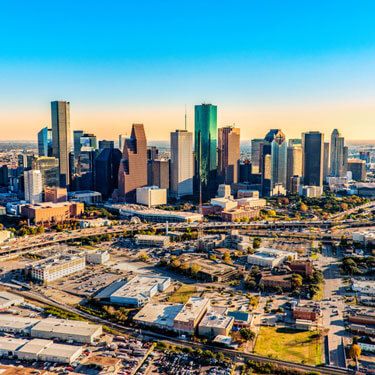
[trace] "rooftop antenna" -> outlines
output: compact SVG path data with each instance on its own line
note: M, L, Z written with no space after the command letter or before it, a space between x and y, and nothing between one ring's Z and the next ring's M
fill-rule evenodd
M185 106L185 114L184 118L185 124L185 131L187 131L187 115L186 104Z

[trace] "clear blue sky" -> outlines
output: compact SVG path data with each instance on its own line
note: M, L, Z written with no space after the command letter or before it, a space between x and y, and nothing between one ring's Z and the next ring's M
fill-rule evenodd
M129 127L132 121L145 121L149 126L150 138L167 138L171 126L180 126L184 114L176 116L187 103L190 112L194 103L209 101L219 105L223 123L237 122L247 136L259 136L257 130L250 132L248 127L266 126L277 118L281 108L285 108L280 125L303 122L303 114L318 111L317 126L329 127L333 117L331 109L341 105L352 108L349 117L355 119L358 107L371 105L375 99L375 1L320 0L314 1L245 1L206 0L102 1L71 0L65 1L2 1L0 3L0 126L8 129L5 138L30 138L42 123L49 121L49 101L55 99L71 100L73 127L96 131L101 136L113 125L113 136L121 131L120 126ZM359 138L353 131L362 125L365 132L372 120L366 107L359 115L361 124L345 123L350 138ZM306 129L302 123L287 130L299 132ZM269 108L276 115L267 119L263 114ZM320 112L324 106L326 115Z

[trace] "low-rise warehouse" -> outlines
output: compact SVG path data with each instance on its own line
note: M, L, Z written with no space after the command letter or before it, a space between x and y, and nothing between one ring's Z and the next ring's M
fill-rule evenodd
M273 268L278 266L287 260L293 260L297 258L297 253L280 250L271 248L267 248L263 247L255 251L255 253L249 255L247 260L249 264L255 265L263 267Z
M3 310L8 308L12 306L16 306L21 304L24 302L24 298L15 294L4 291L1 291L0 294L0 310Z
M140 234L135 236L135 243L140 246L148 246L161 247L166 246L169 244L169 240L170 240L169 236L155 235L142 235Z
M41 320L34 318L22 317L9 314L0 314L0 332L6 332L24 334L29 334L31 329L34 325Z
M51 318L47 318L40 321L31 328L31 336L37 338L52 339L56 338L65 341L73 341L79 343L88 343L90 344L94 342L95 338L99 337L102 333L102 326L93 324L86 322Z
M200 336L205 336L211 339L219 335L228 336L233 326L234 322L234 318L226 315L226 311L222 312L215 308L211 308L205 315L199 324L198 328L198 332Z

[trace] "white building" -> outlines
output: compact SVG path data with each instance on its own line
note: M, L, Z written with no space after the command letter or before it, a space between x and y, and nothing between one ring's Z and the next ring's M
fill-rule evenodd
M134 306L139 307L145 305L156 293L165 291L170 285L171 281L169 277L137 276L125 283L116 283L116 289L111 288L111 286L107 287L108 293L104 289L96 298L108 298L111 303L128 306Z
M372 280L353 280L352 285L352 290L359 293L371 296L375 296L375 282Z
M13 237L13 233L9 231L5 230L0 230L0 244L5 242L9 240L9 239Z
M162 247L166 246L169 244L169 240L170 240L169 236L155 235L143 235L137 234L139 235L135 235L135 243L140 246Z
M369 230L365 231L353 232L352 234L352 238L353 242L356 242L361 244L365 246L375 243L375 231Z
M146 187L141 187L136 189L136 202L139 204L146 205L144 206L151 207L166 204L167 202L167 189L163 189L156 186L148 186Z
M78 191L70 192L69 195L69 200L78 201L87 204L92 204L97 203L102 201L102 196L100 192L88 190L81 190L83 191Z
M322 196L323 192L323 187L321 186L300 186L299 195L302 196L309 198L319 198Z
M81 228L95 228L107 226L109 226L113 223L110 220L102 218L97 218L95 219L85 220L81 220L79 223Z
M218 198L223 198L232 199L233 197L231 194L231 186L226 184L221 184L218 186L217 197Z
M108 251L103 251L100 250L96 251L87 251L86 254L86 262L90 264L103 264L109 261L110 257L110 253L109 255Z
M177 198L189 195L193 195L193 179L194 173L193 148L193 134L185 130L176 130L175 132L171 132L170 138L171 148L171 162L170 166L171 176L170 180L171 194Z
M238 207L238 202L232 199L231 199L224 197L215 197L217 198L213 198L210 200L210 204L213 206L218 206L222 208L224 210L230 210Z
M40 203L43 201L43 189L42 174L40 170L29 170L24 172L24 188L25 200L31 204Z
M288 259L292 259L292 260L297 258L297 253L293 252L284 251L276 249L264 247L256 250L254 254L249 254L247 260L249 264L265 267L273 268L278 266Z
M79 254L66 255L62 255L56 258L49 258L35 263L28 267L28 269L31 269L31 278L40 282L45 283L51 282L59 279L66 276L83 270L86 266L86 259L84 253L77 253Z
M12 306L16 306L21 304L24 302L24 298L21 296L11 293L4 291L0 291L0 310L3 310L8 308Z

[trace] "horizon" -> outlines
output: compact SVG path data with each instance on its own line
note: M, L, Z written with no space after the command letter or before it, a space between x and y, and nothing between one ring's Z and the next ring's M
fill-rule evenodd
M375 13L375 2L363 1L360 6L352 1L315 2L310 5L293 0L286 5L273 0L267 4L238 0L235 5L219 4L211 0L197 3L182 1L177 4L170 0L157 4L147 0L141 4L110 3L104 7L96 2L90 2L90 6L68 0L61 9L58 4L42 1L37 4L3 4L0 16L0 30L5 36L0 53L1 84L0 97L1 101L0 122L3 140L34 139L41 128L50 124L50 101L60 98L71 102L71 128L92 132L102 139L129 132L132 123L143 123L151 139L167 139L169 132L184 125L185 105L188 113L188 129L193 130L193 106L206 100L218 106L218 127L234 124L240 128L243 139L261 138L271 128L281 128L291 139L308 130L319 130L326 134L337 127L347 139L358 140L373 131L375 120L375 32L371 15Z

